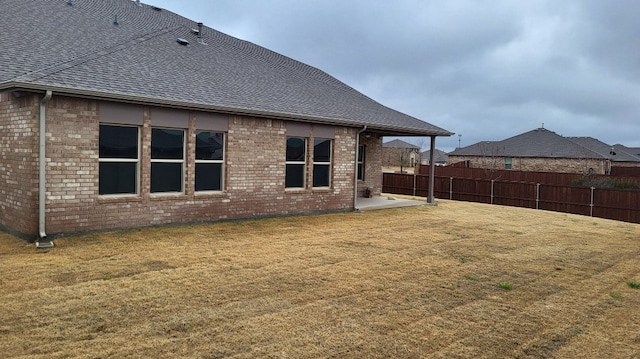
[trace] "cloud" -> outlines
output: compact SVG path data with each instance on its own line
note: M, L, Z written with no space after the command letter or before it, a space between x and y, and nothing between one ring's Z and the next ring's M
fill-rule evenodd
M166 0L149 0L152 4L164 7L234 36L253 42L321 69L386 105L462 135L463 146L484 140L504 139L541 126L568 136L592 136L610 144L619 143L640 148L640 65L640 23L637 19L640 3L634 0L607 2L597 0L533 1L402 0L394 2L376 2L361 0L275 0L265 1L233 0L175 2ZM437 140L446 151L457 147L459 136Z

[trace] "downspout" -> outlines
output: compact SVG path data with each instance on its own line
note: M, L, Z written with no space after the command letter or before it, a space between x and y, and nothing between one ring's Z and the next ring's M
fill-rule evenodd
M50 248L54 246L53 242L47 239L45 228L45 217L46 185L46 105L52 96L52 91L48 89L40 102L39 115L39 182L38 200L39 206L38 216L39 220L39 239L36 243L36 248Z
M354 187L353 206L355 211L358 211L357 205L358 179L358 161L359 141L360 135L367 129L367 125L365 125L362 129L357 132L356 137L355 153L354 176Z

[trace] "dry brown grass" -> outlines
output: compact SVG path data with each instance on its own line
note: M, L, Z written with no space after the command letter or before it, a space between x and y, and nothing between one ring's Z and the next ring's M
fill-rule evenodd
M145 229L61 238L52 250L36 250L33 245L0 232L0 355L5 358L149 358L172 357L211 358L223 357L342 358L347 357L396 358L640 358L640 290L629 287L627 281L640 281L640 225L541 211L440 200L439 205L376 211ZM511 290L498 287L498 283L510 283Z

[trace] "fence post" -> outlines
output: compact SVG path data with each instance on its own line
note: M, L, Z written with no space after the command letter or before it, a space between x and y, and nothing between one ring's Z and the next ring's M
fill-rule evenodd
M539 199L540 187L540 183L537 183L536 186L536 209L539 209Z
M452 200L453 198L453 190L452 185L453 181L453 177L450 177L449 187L450 191L449 190L450 194L450 198L448 199Z
M490 200L490 204L493 204L494 200L493 202L494 196L494 184L495 180L492 179L491 182L491 191Z
M592 186L591 189L590 210L590 216L593 217L594 198L594 193L595 187Z
M413 182L413 195L415 198L416 194L416 178L415 169L414 167Z

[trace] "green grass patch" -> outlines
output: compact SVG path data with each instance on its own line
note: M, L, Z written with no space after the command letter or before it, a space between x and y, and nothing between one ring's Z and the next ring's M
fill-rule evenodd
M496 284L498 285L497 286L502 289L507 290L511 290L512 288L512 284L509 282L500 282Z
M630 281L626 283L631 288L636 289L640 289L640 282L632 281Z

